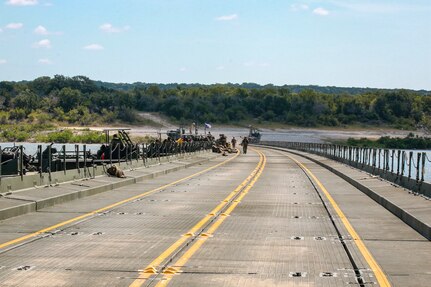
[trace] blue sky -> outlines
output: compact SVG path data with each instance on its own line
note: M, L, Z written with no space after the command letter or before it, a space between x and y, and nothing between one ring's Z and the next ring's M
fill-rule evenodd
M278 0L33 0L0 0L0 80L30 80L40 76L60 74L68 76L84 75L93 79L114 82L147 82L170 83L175 82L198 83L255 82L262 84L272 83L277 85L290 84L392 88L431 89L431 0L308 0L300 1Z

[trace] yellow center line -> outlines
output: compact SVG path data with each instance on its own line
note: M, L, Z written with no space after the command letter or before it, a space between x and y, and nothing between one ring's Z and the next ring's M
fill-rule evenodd
M353 238L356 245L374 273L378 282L380 287L390 287L391 285L389 281L379 265L371 254L358 234L348 220L336 202L328 191L325 187L313 173L303 164L294 158L288 155L286 155L304 169L311 177L317 184L333 207L345 227L352 238Z
M212 224L205 235L206 236L200 236L194 243L173 265L166 268L164 273L164 277L159 281L156 287L162 287L167 286L172 279L174 275L181 271L181 268L185 266L188 261L195 253L212 235L226 219L229 214L236 208L240 201L250 190L256 182L262 173L265 167L266 163L266 158L264 154L258 151L257 151L262 158L263 156L263 161L258 172L257 172L255 176L241 193L237 200L235 200L229 208Z
M143 197L147 196L171 186L182 182L200 175L223 165L235 159L239 154L239 152L234 156L224 161L206 169L170 183L140 194L101 208L82 215L56 224L37 231L15 239L0 244L0 249L19 243L37 236L46 232L48 232L64 226L84 219L94 215L108 210L117 207L121 205Z
M248 184L255 175L259 173L261 167L264 163L264 158L262 153L258 152L260 159L258 164L249 176L233 191L218 205L207 215L204 217L194 226L185 234L189 236L183 236L174 243L169 247L140 272L137 279L136 278L129 287L139 287L143 285L147 279L151 278L155 274L157 274L159 266L172 254L182 246L190 237L196 235L193 233L197 232L221 210L223 209L238 192ZM196 242L200 242L203 237L198 237L200 238ZM219 218L225 218L224 216Z

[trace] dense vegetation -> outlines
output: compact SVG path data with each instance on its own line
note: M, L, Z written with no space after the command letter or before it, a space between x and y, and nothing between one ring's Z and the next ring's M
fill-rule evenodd
M378 92L385 92L392 91L388 89L362 88L352 87L319 86L315 85L291 85L275 86L271 84L265 85L261 85L254 83L245 83L239 84L228 83L222 85L231 88L258 89L283 88L288 90L293 93L299 93L306 90L312 90L319 93L330 94L336 95L337 94L346 94L355 95ZM137 88L148 88L152 86L157 86L160 90L175 89L179 86L183 88L203 88L208 87L208 85L196 84L180 84L176 83L166 84L157 84L137 82L135 83L112 83L99 81L95 81L96 86L117 90L128 91ZM425 95L430 92L423 90L415 91L416 93ZM218 86L216 84L209 86Z
M248 83L236 84L228 83L222 85L225 87L234 88L253 89L257 90L279 88L287 89L293 93L299 93L306 90L312 90L319 93L334 95L342 94L357 95L369 93L373 93L378 91L383 92L393 91L390 89L356 88L338 87L331 86L329 87L325 87L313 85L304 86L298 85L291 85L275 86L271 84L265 85L264 86L254 83ZM99 81L93 81L97 86L115 90L128 91L138 88L148 88L152 86L156 86L162 90L176 89L179 85L183 88L202 88L214 86L219 86L220 84L209 85L195 84L179 84L175 83L171 84L155 84L138 82L133 84L125 83L111 83ZM430 91L420 90L418 91L413 91L419 94L426 95Z
M0 125L0 142L24 142L28 141L33 142L44 142L67 143L100 143L104 142L105 138L104 134L102 132L92 131L88 129L81 130L71 129L56 130L56 126L50 124L28 123L22 123L18 125L8 124L4 125Z
M409 134L407 137L403 138L382 137L377 140L372 140L365 138L358 139L350 138L347 140L346 144L350 146L368 147L383 148L408 149L431 149L431 138L427 138L423 137L415 136L413 134Z
M102 132L86 130L77 132L78 131L73 131L69 129L65 129L67 130L55 131L39 134L34 138L38 142L44 142L67 143L102 143L105 141L105 137Z
M55 128L53 125L44 123L45 124L31 123L23 123L19 124L0 124L0 142L20 142L27 141L34 136L41 134L45 131L52 130Z
M84 125L119 122L139 123L138 111L157 111L177 121L190 121L224 123L253 122L274 122L302 126L343 126L355 124L366 125L386 125L398 128L406 128L431 127L431 94L424 91L353 89L348 95L349 88L319 87L332 93L321 93L318 88L308 89L292 86L292 90L285 86L259 86L255 84L231 85L186 85L112 84L93 81L84 76L68 77L57 75L52 78L43 77L27 82L0 82L0 124L12 124L18 122L44 124L56 122Z
M30 124L13 125L0 125L0 142L43 142L52 143L50 142L59 143L86 143L90 144L95 143L104 143L106 138L104 133L100 131L95 131L88 128L82 129L59 129L56 126L47 124ZM131 135L132 142L147 143L154 141L154 137L148 135L140 136Z

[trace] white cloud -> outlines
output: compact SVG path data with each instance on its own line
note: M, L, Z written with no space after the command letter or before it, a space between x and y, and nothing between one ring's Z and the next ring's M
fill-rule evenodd
M292 11L301 11L308 10L309 8L309 6L305 4L293 4L290 6Z
M186 72L187 70L187 68L186 67L182 67L178 70L181 72Z
M44 26L40 25L35 28L34 33L40 35L60 35L63 33L59 32L51 32L47 30Z
M225 67L221 65L222 66L218 66L216 69L216 70L221 71L225 69Z
M46 39L42 39L44 40L41 40L33 44L33 47L36 48L51 48L51 44L50 40Z
M6 64L7 62L8 61L4 59L0 59L0 66L2 64Z
M52 32L47 30L49 29L47 29L41 25L37 26L34 30L34 33L40 35L61 35L64 33L60 32Z
M4 32L3 31L2 27L1 29L0 27L0 33Z
M38 0L9 0L5 3L8 5L19 6L29 6L36 5L38 4Z
M98 44L91 44L89 45L88 45L84 47L83 48L83 49L88 50L95 51L99 51L104 49L104 47Z
M45 65L49 65L53 63L51 60L47 59L40 59L39 58L38 63Z
M227 15L221 16L214 18L218 21L230 21L238 19L238 15L236 14L230 14L232 15Z
M325 16L329 15L330 12L327 10L323 8L320 7L313 10L314 15L315 14L321 16Z
M8 29L20 29L24 26L23 23L10 23L6 25L5 28Z
M118 27L114 27L112 24L108 23L104 23L106 24L102 24L99 28L104 32L109 33L119 33L127 31L130 29L130 26Z
M44 27L40 25L39 26L35 28L34 32L37 34L42 35L47 35L49 34L48 30Z

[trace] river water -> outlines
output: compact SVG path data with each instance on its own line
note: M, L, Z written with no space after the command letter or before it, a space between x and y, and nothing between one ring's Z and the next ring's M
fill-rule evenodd
M18 143L8 142L3 142L5 143L0 143L0 146L2 149L6 147L20 146L21 144L24 148L24 152L28 155L36 156L37 152L37 149L38 145L42 145L42 150L43 150L50 144L44 143L34 143L22 142ZM64 145L66 146L66 151L74 152L75 150L75 144L54 144L51 146L59 151L62 150L63 146ZM86 144L86 150L89 151L94 154L95 153L100 149L101 144ZM83 144L78 144L79 148L79 151L83 151Z

